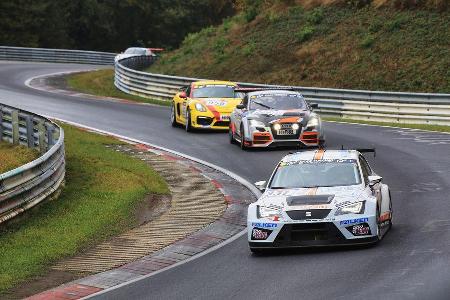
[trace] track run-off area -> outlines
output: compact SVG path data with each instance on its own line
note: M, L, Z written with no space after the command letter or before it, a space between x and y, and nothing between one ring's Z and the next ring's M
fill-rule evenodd
M282 252L264 256L255 256L249 251L245 235L208 254L168 270L132 283L108 290L94 297L98 299L277 299L284 297L298 299L449 299L450 292L450 134L384 127L337 123L324 123L328 149L336 149L343 145L347 148L376 147L377 156L366 155L371 165L390 187L392 193L394 216L394 226L382 242L371 248L336 248ZM136 139L177 151L209 162L236 173L251 182L268 179L277 162L287 153L296 149L242 151L238 146L229 144L227 134L206 132L187 133L181 128L172 128L169 121L170 109L166 107L122 103L110 101L86 99L36 90L26 86L24 82L31 77L59 72L77 71L97 68L96 66L40 63L0 62L0 102L50 117L61 119Z

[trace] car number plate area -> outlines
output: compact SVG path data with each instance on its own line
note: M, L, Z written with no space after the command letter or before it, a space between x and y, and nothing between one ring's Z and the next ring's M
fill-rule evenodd
M230 116L228 115L221 115L220 120L223 121L230 121Z
M277 135L294 135L294 130L292 129L282 129L277 131Z

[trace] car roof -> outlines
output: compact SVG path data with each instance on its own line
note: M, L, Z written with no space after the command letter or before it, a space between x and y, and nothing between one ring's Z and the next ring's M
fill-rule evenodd
M200 86L203 85L228 85L237 86L237 84L233 82L229 81L210 80L209 80L201 80L203 81L199 81L193 82L194 87Z
M273 90L264 90L249 92L248 95L249 97L255 95L272 94L284 94L282 95L291 94L296 94L301 95L301 93L300 92L289 90L275 89Z
M355 150L326 150L320 149L318 150L313 150L297 152L286 156L281 160L282 162L305 161L324 160L347 159L358 159L359 152Z

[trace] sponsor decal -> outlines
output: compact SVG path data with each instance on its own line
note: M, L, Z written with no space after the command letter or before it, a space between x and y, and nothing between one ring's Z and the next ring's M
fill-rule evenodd
M228 115L221 115L220 118L221 121L229 121L230 120L230 116Z
M252 225L252 227L267 228L276 228L278 225L275 223L265 223L257 222L253 222Z
M266 240L269 236L272 231L272 230L257 228L253 228L252 231L251 239L254 240Z
M364 224L360 224L352 226L346 227L352 234L356 236L367 235L371 235L371 233L369 225L366 223L362 223Z
M359 218L357 219L353 219L340 221L340 225L348 225L362 223L367 222L370 220L367 218Z
M328 163L332 162L341 163L356 163L356 160L352 159L322 159L318 160L306 160L288 161L284 161L280 162L279 166L281 167L286 166L301 164L311 164Z
M290 206L295 208L295 210L301 210L318 209L331 209L333 208L332 205L324 204L319 204L317 205L300 205Z
M211 100L206 100L205 103L207 106L226 106L227 102L222 100L214 99L209 99Z

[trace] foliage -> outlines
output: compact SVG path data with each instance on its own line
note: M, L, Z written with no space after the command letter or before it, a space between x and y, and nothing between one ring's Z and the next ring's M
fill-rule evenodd
M4 142L0 141L0 174L4 173L27 163L35 159L39 156L38 152L24 146L14 145Z
M296 34L296 37L299 42L304 42L308 40L313 36L314 32L314 27L308 25L304 25Z
M198 31L205 27L218 24L226 17L233 15L234 11L232 0L193 0L189 1L177 0L128 0L124 1L114 0L109 1L95 0L38 0L34 1L26 0L6 1L0 1L0 44L14 46L57 48L70 48L109 51L121 51L131 46L163 47L170 48L177 47L188 33Z

